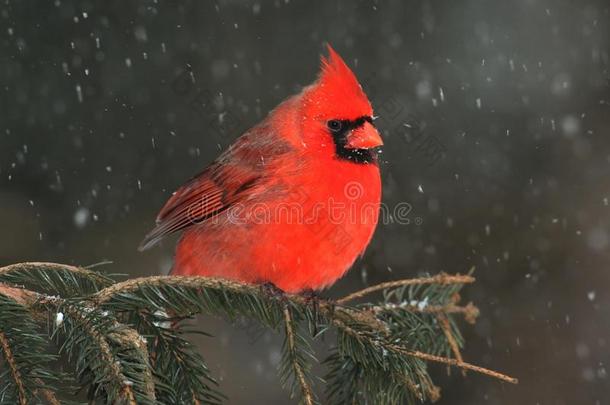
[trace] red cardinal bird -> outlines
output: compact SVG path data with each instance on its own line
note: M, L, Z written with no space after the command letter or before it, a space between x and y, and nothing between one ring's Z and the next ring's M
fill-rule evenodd
M322 57L320 75L314 83L283 102L260 123L246 132L226 151L198 175L176 191L159 213L156 227L146 236L139 249L147 249L167 235L180 230L184 232L177 246L172 275L214 276L250 283L271 283L281 290L292 293L319 290L330 286L345 273L367 246L376 227L379 211L381 188L380 173L377 161L377 149L383 143L373 123L373 111L370 103L353 73L337 53L328 45L328 58Z

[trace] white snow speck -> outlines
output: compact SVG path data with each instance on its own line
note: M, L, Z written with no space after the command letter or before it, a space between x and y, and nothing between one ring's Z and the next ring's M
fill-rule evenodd
M85 227L89 221L90 217L90 211L85 207L81 207L75 211L73 219L74 223L77 228L81 229Z
M428 305L428 301L429 301L428 297L425 297L424 300L418 302L417 305L418 309L421 311L425 309Z
M83 97L82 88L80 84L77 84L76 87L77 98L80 104L81 103L83 102Z
M415 92L418 98L421 99L426 99L430 97L432 93L432 86L430 82L426 80L422 80L416 84Z
M562 119L561 124L562 129L565 137L570 138L574 137L580 130L580 120L576 116L572 115L567 115Z
M64 315L62 312L58 312L56 315L55 322L55 326L58 327L62 325L64 320Z
M368 284L368 272L366 267L364 265L361 269L361 279L363 284L366 285Z
M167 321L154 321L153 324L157 327L165 329L169 329L171 326L171 322ZM161 310L154 311L154 315L159 318L163 318L168 319L168 315L165 311Z
M148 38L146 28L142 26L136 26L134 30L134 35L137 41L142 42L147 42Z

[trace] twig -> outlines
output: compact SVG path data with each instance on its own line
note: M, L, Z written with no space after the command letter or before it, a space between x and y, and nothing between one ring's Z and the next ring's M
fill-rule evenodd
M475 278L469 275L460 275L462 274L450 275L443 273L435 276L411 279L400 280L382 283L377 285L366 288L348 295L342 298L337 300L337 304L344 304L350 301L360 298L377 291L411 285L432 284L446 285L449 284L465 284L474 282Z
M2 267L0 267L0 275L7 274L13 271L26 270L24 271L33 270L48 269L58 271L66 271L89 278L94 279L102 285L107 285L111 280L97 272L84 268L70 265L47 262L26 262L22 263L17 263Z
M210 277L172 276L152 276L150 277L141 277L116 283L99 291L91 296L90 301L97 305L103 304L110 300L117 294L135 291L143 287L160 286L169 286L176 285L194 288L205 288L222 289L236 292L240 292L256 294L261 290L255 285L241 283L226 279Z
M3 283L0 283L0 294L6 296L10 298L21 305L28 306L34 303L37 299L39 295L38 293L22 288L14 287L7 285Z
M48 404L53 405L61 405L60 401L56 397L54 392L49 389L44 388L40 388L40 389L35 390L35 394L39 392L42 397L46 400ZM35 380L38 385L42 387L44 384L42 380L40 378L36 378Z
M251 294L260 294L260 288L256 285L241 283L226 279L209 277L189 276L154 276L150 277L142 277L117 283L103 289L92 295L90 299L94 306L101 305L109 301L118 294L132 292L145 287L176 286L195 288L203 288L218 289ZM350 319L366 325L382 333L388 333L386 325L369 312L347 307L336 306L334 302L322 299L319 304L319 311L329 318L336 316L346 319ZM285 294L283 298L300 305L308 305L307 298L297 294Z
M120 388L120 396L127 401L128 404L133 405L137 404L132 388L122 370L121 362L117 360L115 354L107 340L88 320L88 313L83 311L75 305L66 305L61 309L73 319L77 320L81 328L96 342L99 349L99 354L112 371L113 377ZM117 331L112 334L118 336Z
M293 359L292 363L295 374L301 388L304 402L308 405L313 405L314 401L312 391L305 377L305 375L298 362ZM284 311L284 319L286 328L286 336L289 350L294 358L296 351L296 346L293 325L293 320L288 306L285 306Z
M447 358L417 351L406 350L394 345L389 346L394 350L411 356L430 361L469 370L514 384L518 384L518 379L509 376L498 372L455 359Z
M16 385L18 390L19 405L27 405L27 398L24 385L21 376L18 366L15 361L15 359L7 337L1 330L0 333L0 345L4 354L4 358L9 367L11 374Z
M140 359L144 364L148 364L150 358L146 342L140 334L135 330L115 322L118 331L110 334L110 336L118 342L121 347L130 347L137 351L140 357ZM143 373L143 380L148 397L154 400L155 398L155 386L151 368L147 366ZM118 329L119 325L123 328Z
M111 299L115 294L137 290L143 286L160 285L178 285L205 288L222 288L235 291L258 293L258 287L220 278L212 278L181 276L153 276L134 279L112 285L94 294L92 299L94 303L101 304ZM403 280L384 283L361 290L336 301L339 305L355 299L360 298L373 292L389 288L394 288L407 285L430 284L460 284L471 283L475 281L474 277L467 275L448 275L443 273L436 276L423 278ZM420 352L399 349L405 354L470 370L516 384L517 379L477 366L461 361L428 354ZM356 311L342 307L336 307L352 311L346 313L350 318L358 322L359 318L365 311ZM302 304L304 297L286 294L286 297ZM322 302L319 309L325 312L333 309L326 303ZM467 306L457 311L473 311L472 307ZM345 327L347 326L344 321L337 320ZM370 318L362 317L360 318L367 319L370 324Z
M463 358L460 351L459 347L451 330L451 327L448 316L442 312L437 315L437 319L443 331L451 349L455 357L459 362L463 362ZM462 369L462 375L466 377L466 371Z
M386 311L398 310L399 309L411 312L433 314L462 314L467 322L473 325L480 313L479 309L471 302L464 306L460 306L453 303L445 305L429 305L422 307L415 305L405 305L389 303L367 307L366 310L375 314L378 315Z
M508 382L515 384L519 383L517 379L498 372L458 360L416 351L409 350L393 344L384 344L377 340L373 340L367 334L362 334L340 321L335 319L333 323L345 332L359 339L365 339L373 345L378 346L382 344L385 349L398 353L426 360L473 371Z

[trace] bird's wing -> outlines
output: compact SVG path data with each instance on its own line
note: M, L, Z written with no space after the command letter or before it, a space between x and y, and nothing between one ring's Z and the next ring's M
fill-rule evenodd
M233 190L222 179L236 174L228 175L227 170L217 165L212 165L174 193L161 210L157 218L157 226L144 238L138 250L145 250L151 247L167 235L204 221L224 211L242 198L245 190L257 181L257 176L238 176L231 181L243 183L243 187Z
M172 233L202 222L219 214L237 203L242 202L264 189L264 183L267 171L265 165L288 151L284 143L281 147L282 141L266 136L259 131L254 131L243 136L217 160L175 192L158 214L156 227L148 233L140 245L138 250L145 250L153 246L164 237Z

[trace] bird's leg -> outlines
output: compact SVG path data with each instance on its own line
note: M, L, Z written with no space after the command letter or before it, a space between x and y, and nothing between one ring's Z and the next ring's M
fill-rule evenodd
M308 290L304 290L301 294L305 300L306 304L309 304L320 300L320 297L318 292L312 289L306 289Z
M277 299L283 301L287 300L286 299L285 292L270 282L266 282L262 284L261 285L261 290L263 294L272 299Z
M314 337L318 333L317 326L317 322L321 298L318 292L312 289L308 289L303 292L302 295L304 297L306 305L312 304L312 312L314 323L314 328L313 333Z

